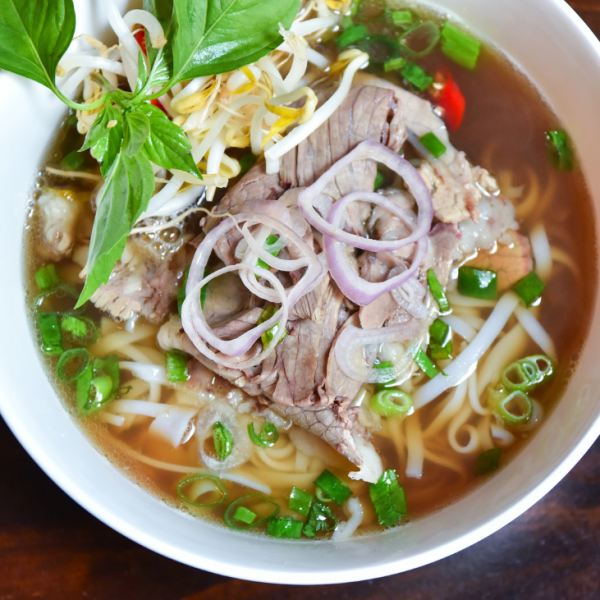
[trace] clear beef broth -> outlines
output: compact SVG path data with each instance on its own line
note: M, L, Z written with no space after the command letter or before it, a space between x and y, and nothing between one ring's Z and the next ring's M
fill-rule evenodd
M532 85L495 51L484 46L476 72L470 72L452 63L437 50L418 63L431 73L450 72L466 97L465 118L459 130L451 134L452 145L466 153L471 163L486 168L505 185L524 186L522 196L526 197L537 180L541 186L540 198L549 186L554 186L544 205L520 222L520 232L526 235L542 220L552 243L567 255L577 267L577 272L557 261L543 298L539 319L555 342L559 357L557 375L552 382L536 390L536 396L547 413L561 396L573 367L584 344L597 285L596 249L594 235L594 216L581 171L556 172L549 161L544 132L559 126L557 119ZM136 481L176 506L221 523L226 505L211 509L195 509L182 502L174 491L186 472L173 472L136 461L124 448L129 448L155 460L193 469L199 467L197 442L194 438L177 450L147 434L149 418L137 417L135 423L123 433L95 418L80 419L81 426L100 450L128 472ZM446 465L427 461L421 480L404 476L407 457L395 446L392 420L383 420L383 429L374 434L374 443L386 469L396 469L406 494L410 519L425 515L459 498L480 481L474 476L475 454L459 454L460 472ZM33 273L47 261L40 253L40 227L34 196L33 209L29 218L26 238L27 300L30 305L37 295ZM66 119L47 158L46 164L55 165L67 154L78 147L82 139ZM381 529L377 524L366 483L344 479L363 505L365 516L359 532L366 533ZM286 508L289 491L294 484L314 494L316 486L298 476L298 483L287 473L281 476L287 483L273 488L272 496L282 508L282 514L293 514ZM44 175L39 184L78 191L82 204L89 204L93 188L90 183L71 181ZM45 358L48 374L54 381L69 410L76 415L73 389L55 379L55 359ZM81 267L68 258L57 264L62 280L78 284ZM533 433L516 431L517 442L505 452L503 462L515 458ZM438 401L419 410L421 427L425 429L440 413ZM430 450L442 456L448 455L445 428L428 442ZM228 483L229 498L233 499L252 490L238 484ZM212 392L218 397L227 393L227 387L215 377ZM342 458L335 473L341 476L354 467ZM522 356L540 353L534 343L528 340ZM284 448L288 438L284 433L275 448ZM101 312L92 310L91 316L100 324ZM169 401L170 391L163 389L162 401ZM335 508L336 515L345 520L343 509ZM510 330L516 323L514 316L505 329ZM511 180L502 181L501 173L509 173ZM401 83L389 73L384 76L395 83ZM153 340L142 343L155 351ZM251 466L249 471L260 478L257 468ZM377 24L369 23L372 32L378 29ZM378 33L386 33L385 27L379 27ZM84 213L89 218L89 206Z

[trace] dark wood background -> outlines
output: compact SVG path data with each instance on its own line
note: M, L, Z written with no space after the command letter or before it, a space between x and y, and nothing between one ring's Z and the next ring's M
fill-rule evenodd
M33 462L0 418L0 600L24 600L36 598L51 600L93 599L98 600L205 600L228 598L234 600L265 598L276 600L315 599L319 598L384 600L400 598L413 600L520 599L566 600L600 598L600 440L562 483L523 516L491 537L452 557L408 573L372 581L331 586L292 587L244 582L193 569L153 553L118 534L90 515L60 490ZM575 0L570 3L600 36L600 0Z

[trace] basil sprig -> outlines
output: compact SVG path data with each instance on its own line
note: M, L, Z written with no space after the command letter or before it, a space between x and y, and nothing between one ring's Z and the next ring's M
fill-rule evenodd
M99 163L104 182L97 199L97 210L90 242L85 285L76 306L82 305L106 282L124 249L127 238L136 222L147 208L155 187L152 164L168 169L177 169L202 179L191 153L191 146L184 131L148 101L161 96L177 83L199 76L208 76L231 71L256 61L282 43L279 26L290 27L299 8L300 0L144 0L144 7L161 22L168 42L163 48L153 49L147 36L148 56L138 55L139 73L135 89L131 92L115 89L99 74L94 77L105 93L96 102L83 105L66 98L58 88L55 81L57 67L74 37L76 22L73 0L5 0L0 15L0 68L33 80L49 88L69 107L81 110L101 109L80 150L89 150Z

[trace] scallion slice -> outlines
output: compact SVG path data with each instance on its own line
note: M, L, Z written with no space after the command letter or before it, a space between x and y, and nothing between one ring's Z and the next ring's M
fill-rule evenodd
M364 25L359 25L344 31L341 35L337 37L336 42L339 48L345 48L367 37L368 35L368 31Z
M400 38L399 42L402 50L406 53L415 58L421 58L426 56L431 53L437 44L440 38L440 31L438 25L432 21L426 21L405 32Z
M535 379L536 383L541 383L551 378L555 372L555 365L551 358L544 355L534 355L523 359L535 367L536 371Z
M264 448L271 447L279 440L279 433L276 427L271 422L265 422L260 432L258 434L255 430L254 423L250 423L248 426L248 433L251 440L256 446Z
M369 484L369 494L376 513L379 524L385 527L391 527L397 525L400 521L407 513L407 507L406 500L403 488L399 485L396 473L392 470L386 470L376 484Z
M177 485L176 492L179 497L186 503L196 507L210 507L222 504L227 499L227 490L222 480L218 477L214 475L204 474L199 474L185 478ZM205 481L210 483L215 487L212 489L202 489L200 495L196 497L200 497L208 493L217 493L221 495L216 501L202 503L192 500L185 495L184 488L196 481Z
M529 274L517 282L513 287L514 290L523 301L528 308L531 304L540 298L545 289L545 285L534 270L529 273Z
M314 483L338 504L342 504L352 495L352 491L341 481L328 470L324 470Z
M502 399L495 408L496 412L505 423L510 426L518 426L523 425L529 421L533 412L533 404L528 395L521 391L514 391Z
M333 531L337 526L337 519L329 507L319 503L313 503L311 507L306 521L301 532L308 537L314 538L319 531Z
M407 26L413 24L413 14L408 10L400 10L402 11L397 11L390 13L390 17L393 24L397 26Z
M429 347L431 356L433 360L437 361L442 360L447 360L452 358L453 348L452 341L448 341L445 345L438 344L437 342L431 342Z
M478 476L488 474L498 469L502 451L501 448L492 448L482 453L477 457L475 469L475 475Z
M373 368L378 369L382 369L393 368L394 364L390 361L385 361L383 362L377 362L373 364Z
M450 310L450 306L443 288L438 279L433 269L429 269L427 272L427 279L429 288L440 309L441 313L446 313Z
M60 357L57 364L56 371L58 378L63 381L70 382L76 381L80 377L81 377L88 368L91 360L89 352L83 348L76 348L65 351Z
M265 243L266 247L271 246L276 243L279 239L277 235L271 235L266 239ZM257 266L264 269L269 270L270 266L265 262L259 258L257 262ZM279 250L270 253L271 255L277 257ZM257 280L259 277L257 274L256 276Z
M267 534L273 537L283 539L299 539L301 535L303 526L302 521L298 521L289 515L285 517L276 517L269 519L267 529Z
M280 321L260 336L264 347L268 346L278 332L278 329L281 325ZM274 305L268 305L262 312L256 324L259 325L268 320L277 312L278 308ZM279 341L279 343L284 340L287 335L287 331L284 327L284 331Z
M182 306L186 298L186 286L189 274L190 267L188 267L183 274L181 286L178 292L177 299L177 303L178 313L181 317ZM206 287L205 285L201 290L201 301L202 306L203 306L206 293L205 291ZM205 297L202 297L203 293Z
M59 318L56 313L50 313L38 312L37 317L38 325L41 337L41 348L44 353L50 355L59 355L63 353L63 349Z
M369 404L372 411L382 416L390 418L402 416L410 413L413 407L412 399L409 394L397 389L392 390L383 390L378 392L371 397Z
M261 494L255 493L251 493L239 497L230 504L225 512L224 517L225 522L230 528L238 530L243 530L257 527L270 519L275 517L279 514L280 508L278 504L271 499ZM254 515L254 519L248 523L250 513ZM242 516L242 519L238 518L238 514ZM273 506L273 510L269 509ZM239 512L241 508L243 511Z
M230 431L219 421L214 424L212 433L216 456L218 461L223 461L230 455L233 450L234 444L234 438Z
M91 346L98 340L99 334L98 330L94 322L86 316L78 316L67 314L61 318L61 328L67 339L74 344L85 347Z
M501 376L502 385L509 391L525 391L536 385L537 367L526 359L522 359L511 364L504 370Z
M468 69L475 70L481 50L481 42L472 36L464 32L447 21L442 28L441 37L441 48L443 53L449 58L460 65Z
M388 72L401 69L405 67L407 63L406 59L400 57L396 57L398 58L393 58L389 60L384 63L384 72Z
M288 507L292 510L305 516L308 515L313 499L313 495L294 486L290 493Z
M425 91L433 82L434 78L417 65L410 62L402 69L401 73L404 78L411 83L421 91Z
M322 503L329 503L333 502L333 499L325 492L320 487L316 487L315 494L317 499Z
M430 336L433 341L442 346L446 345L451 338L451 330L449 325L440 319L436 319L432 324L429 329Z
M385 185L385 178L383 174L379 171L377 171L377 174L374 183L374 191L376 191L384 187Z
M437 368L421 347L416 353L414 357L415 362L424 373L431 379L435 377L439 372Z
M171 382L183 382L189 380L189 375L188 366L189 356L182 352L174 350L166 351L165 358L166 371L167 379Z
M472 267L463 266L459 268L458 281L458 288L461 295L482 299L494 300L498 297L497 280L497 275L495 271L479 269Z
M446 147L433 132L430 132L422 136L420 140L422 144L431 154L434 158L438 159L445 153L447 149Z
M57 272L56 267L52 262L39 269L34 276L39 289L43 292L49 290L60 282L60 279Z
M551 161L557 170L565 170L569 171L573 169L574 165L574 155L568 134L563 130L546 131L546 138L548 142L548 150Z
M118 359L114 354L108 357L95 359L81 375L77 379L76 398L80 413L84 415L90 415L102 409L108 402L114 398L120 386L120 379Z

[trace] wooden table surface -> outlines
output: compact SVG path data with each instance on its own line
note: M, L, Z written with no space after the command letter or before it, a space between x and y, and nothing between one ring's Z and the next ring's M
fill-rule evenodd
M286 600L323 598L384 600L400 598L413 600L520 599L566 600L600 598L600 440L596 443L574 470L546 497L521 517L494 535L454 556L408 573L372 581L331 586L292 587L244 582L193 569L151 552L115 532L90 515L59 489L29 457L0 418L0 600L26 600L32 598L55 600L89 599L98 600L202 600L229 598L235 600L255 599ZM600 0L574 0L570 2L595 32L600 36Z

